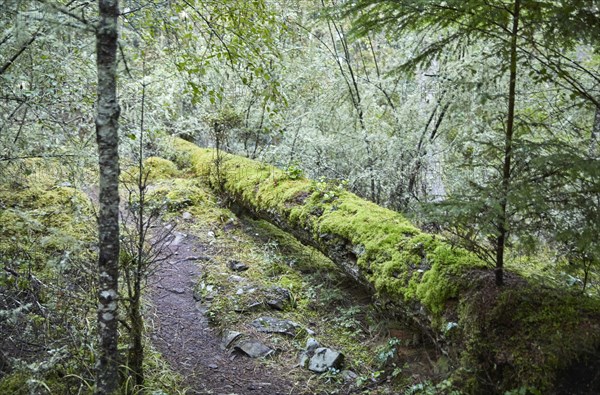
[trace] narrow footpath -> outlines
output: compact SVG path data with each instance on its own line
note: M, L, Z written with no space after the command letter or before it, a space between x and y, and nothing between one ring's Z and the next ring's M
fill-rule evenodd
M193 236L175 232L175 240L171 243L172 257L159 266L150 279L148 293L152 309L149 321L152 330L151 337L153 344L175 371L182 375L188 390L185 394L216 394L238 395L253 394L268 395L303 394L304 392L286 380L286 373L273 364L265 364L240 355L232 354L221 348L221 335L210 327L205 314L206 310L193 299L194 287L201 275L199 260L209 258L217 253L228 253L224 251L217 251L211 246L204 245Z

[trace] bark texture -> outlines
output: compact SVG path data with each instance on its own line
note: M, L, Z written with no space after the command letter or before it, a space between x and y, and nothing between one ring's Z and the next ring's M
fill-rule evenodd
M99 189L100 203L98 224L99 238L99 250L98 271L99 275L98 292L98 310L97 315L100 346L97 365L95 394L112 394L117 392L119 385L118 362L118 322L117 317L119 246L119 180L118 121L120 110L118 103L116 87L117 71L117 52L118 26L117 21L119 10L117 0L98 0L100 18L96 33L97 67L98 74L96 131L99 159L100 183Z

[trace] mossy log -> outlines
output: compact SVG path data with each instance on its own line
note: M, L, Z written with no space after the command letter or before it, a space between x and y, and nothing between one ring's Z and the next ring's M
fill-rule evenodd
M527 280L514 273L507 273L506 286L495 287L493 271L470 252L452 245L439 236L424 233L407 221L401 214L383 208L360 198L335 184L311 181L262 163L234 155L220 155L217 162L215 150L201 148L177 138L174 142L178 160L237 205L256 216L267 220L327 255L350 276L373 291L376 296L390 307L390 312L400 312L407 318L414 321L431 336L441 351L449 355L457 368L452 378L470 393L502 393L509 389L529 387L548 393L600 393L600 305L598 301L567 290L549 288Z

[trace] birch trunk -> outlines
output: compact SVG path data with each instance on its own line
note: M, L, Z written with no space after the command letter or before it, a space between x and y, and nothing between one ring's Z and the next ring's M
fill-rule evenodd
M97 317L100 346L97 365L95 394L112 394L117 392L119 386L118 361L118 324L117 315L119 240L119 194L118 190L119 174L118 133L118 121L120 110L117 99L116 84L117 64L118 0L98 0L100 18L96 33L97 67L98 79L97 98L96 134L98 147L100 180L99 193L100 206L98 223L99 241L99 251L98 268L99 272Z

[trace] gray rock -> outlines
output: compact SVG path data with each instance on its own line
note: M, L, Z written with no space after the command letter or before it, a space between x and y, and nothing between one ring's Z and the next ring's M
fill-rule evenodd
M280 311L284 309L285 304L291 300L291 296L290 291L284 288L278 287L274 287L266 290L266 297L265 302L267 306L275 310Z
M272 299L266 301L267 306L274 310L282 311L284 308L284 303L282 300L276 299Z
M358 375L354 372L350 370L344 370L340 372L341 377L347 382L355 382L358 377Z
M308 368L308 363L311 357L311 353L304 351L302 352L301 353L299 359L299 366L303 367L304 368Z
M310 359L308 365L308 369L314 372L318 373L322 373L327 371L331 368L338 368L342 365L344 356L340 352L327 348L317 348L314 353L314 354Z
M207 366L211 369L218 369L218 365L214 364L210 364Z
M236 275L232 275L228 277L229 282L243 282L247 281L247 279L243 277Z
M235 341L239 339L242 335L242 333L235 331L226 331L223 336L221 344L221 349L227 349L231 347Z
M186 211L187 212L182 213L182 218L185 220L191 220L193 216L192 215L192 214Z
M276 333L283 334L291 336L295 336L297 332L301 325L289 320L285 320L272 317L264 316L266 317L261 317L253 321L251 324L254 327L260 332L271 333Z
M239 351L243 353L251 358L259 358L266 357L274 353L272 349L255 339L248 339L239 342L234 346L234 350Z
M249 267L245 264L235 260L231 260L229 261L228 262L228 266L230 270L237 272L248 270Z
M320 347L320 345L317 340L313 338L309 338L307 341L306 346L306 351L313 353L316 349Z
M170 290L172 293L179 294L184 294L185 292L184 288L174 288Z

